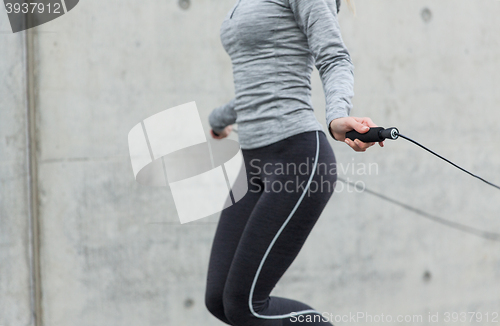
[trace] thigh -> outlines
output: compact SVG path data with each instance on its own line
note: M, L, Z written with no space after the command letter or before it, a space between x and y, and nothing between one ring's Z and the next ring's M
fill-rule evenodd
M250 164L251 156L243 153L245 161L246 170L248 185L248 190L244 197L236 203L222 211L217 227L212 245L207 276L207 293L221 298L229 269L241 236L253 209L261 196L263 188L259 181L251 178L254 174Z

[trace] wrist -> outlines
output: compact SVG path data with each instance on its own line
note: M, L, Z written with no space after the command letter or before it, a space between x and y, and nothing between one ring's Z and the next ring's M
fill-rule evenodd
M329 132L331 136L334 140L338 140L334 135L334 131L333 133L334 127L334 121L337 119L332 119L329 124L328 129Z

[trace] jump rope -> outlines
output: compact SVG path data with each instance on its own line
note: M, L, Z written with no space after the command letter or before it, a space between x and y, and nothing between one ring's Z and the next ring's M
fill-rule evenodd
M400 133L398 129L394 127L388 128L378 127L374 127L369 129L366 133L360 133L354 130L347 132L345 137L353 140L358 139L363 142L367 143L372 142L380 142L386 139L395 140L400 137L416 145L443 160L469 175L480 180L488 185L500 190L500 186L493 183L463 168L414 140ZM481 230L459 223L447 220L401 202L379 193L363 187L361 190L396 205L433 221L458 230L489 240L500 242L500 233L489 232ZM338 177L337 179L342 182L353 186L359 189L359 186L354 183ZM231 130L238 133L236 129ZM217 137L218 135L214 132Z
M382 127L378 127L372 128L366 133L362 134L354 130L346 133L346 137L352 140L358 139L363 142L378 142L382 141L386 139L396 140L400 137L409 141L429 152L459 169L464 172L486 183L487 184L500 190L500 186L498 186L470 172L438 154L414 140L400 133L398 129L394 127L385 129Z
M353 140L358 139L364 142L379 142L386 139L395 140L400 137L407 140L450 164L469 175L480 180L485 183L495 188L500 190L500 186L497 185L463 168L414 140L400 133L398 129L394 127L386 129L382 127L369 128L371 129L367 132L362 134L354 130L346 133L346 138ZM364 191L391 203L424 217L452 228L490 240L495 241L500 241L500 233L497 233L484 231L455 222L450 221L436 216L419 209L403 203L371 190L364 188ZM353 183L339 178L340 181L354 186L357 188L360 187Z

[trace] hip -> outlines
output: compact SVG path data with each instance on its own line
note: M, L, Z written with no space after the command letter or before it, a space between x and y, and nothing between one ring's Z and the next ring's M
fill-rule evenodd
M332 148L328 141L326 134L320 130L314 130L296 134L266 146L253 149L242 149L242 151L248 176L257 177L261 179L279 179L302 178L314 174L330 180L336 179L336 159Z

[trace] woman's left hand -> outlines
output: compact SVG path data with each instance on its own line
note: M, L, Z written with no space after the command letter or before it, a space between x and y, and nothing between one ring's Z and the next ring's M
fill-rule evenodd
M375 144L374 142L369 143L365 143L357 139L353 141L345 137L346 133L352 130L355 130L360 133L365 133L372 127L377 127L370 118L366 117L361 118L359 117L346 117L342 118L339 118L332 120L329 126L335 139L339 141L343 141L349 145L354 150L359 152L363 152L367 149ZM384 145L384 141L378 143L382 148Z

